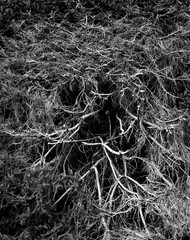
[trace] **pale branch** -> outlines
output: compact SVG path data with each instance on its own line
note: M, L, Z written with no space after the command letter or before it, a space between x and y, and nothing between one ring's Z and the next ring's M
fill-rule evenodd
M99 207L102 207L102 203L103 203L101 190L99 178L99 174L96 166L93 166L92 169L94 169L95 173L96 182L98 194L99 203ZM105 229L105 232L109 232L109 228L106 222L104 215L101 214L102 222L103 225Z

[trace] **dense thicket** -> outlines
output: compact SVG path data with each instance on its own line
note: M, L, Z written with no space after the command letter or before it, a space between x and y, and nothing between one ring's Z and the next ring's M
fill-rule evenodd
M52 239L90 239L171 239L184 240L190 237L190 142L190 110L189 54L190 50L190 18L188 1L165 1L77 0L70 1L62 0L44 1L10 0L0 2L0 239Z

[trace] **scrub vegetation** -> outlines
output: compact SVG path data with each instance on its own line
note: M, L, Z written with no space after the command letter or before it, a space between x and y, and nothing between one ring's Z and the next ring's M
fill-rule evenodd
M160 240L164 239L185 240L190 238L190 9L188 1L166 0L149 1L127 0L0 0L0 239L21 240L91 240L95 239L110 240Z

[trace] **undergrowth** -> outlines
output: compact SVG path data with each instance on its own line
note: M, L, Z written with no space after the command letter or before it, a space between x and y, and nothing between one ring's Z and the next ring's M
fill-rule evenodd
M188 239L190 235L190 153L189 106L190 94L189 71L190 32L189 7L187 1L108 1L72 0L37 1L12 0L0 2L1 19L0 30L0 142L0 239L52 239L81 239L115 239L119 240L130 239Z

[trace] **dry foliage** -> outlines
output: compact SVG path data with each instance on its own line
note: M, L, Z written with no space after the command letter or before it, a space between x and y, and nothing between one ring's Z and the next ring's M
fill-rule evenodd
M183 240L190 238L190 142L190 114L189 107L190 85L189 81L190 25L188 3L183 1L144 1L89 1L81 0L27 1L0 1L1 18L0 55L0 216L0 239L42 239L46 240L63 239L96 239L113 240L170 239ZM20 3L23 7L17 12Z

